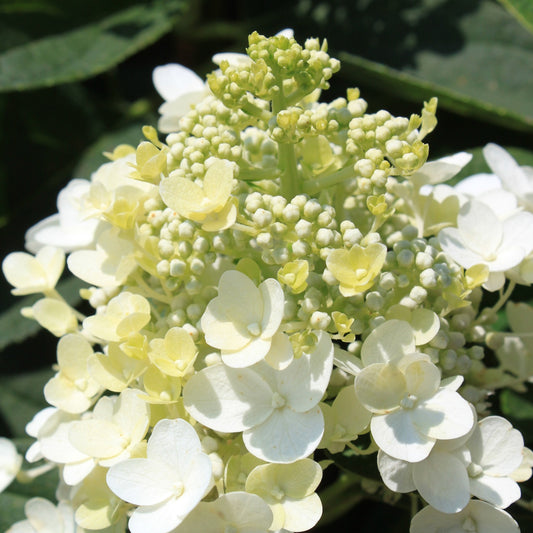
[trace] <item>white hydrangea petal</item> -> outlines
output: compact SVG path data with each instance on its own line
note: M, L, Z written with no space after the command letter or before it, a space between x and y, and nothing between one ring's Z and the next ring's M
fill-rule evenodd
M439 331L440 327L440 321L438 315L432 310L424 308L418 308L413 311L409 322L413 330L416 346L425 344L431 341Z
M412 175L412 179L418 184L437 184L447 181L454 176L465 166L469 163L473 155L465 152L460 152L455 154L441 158L437 160L425 163L421 168Z
M468 402L462 398L459 394L445 389L440 389L434 396L420 403L417 408L412 410L413 423L430 438L439 439L452 439L460 437L468 432L472 427L474 423L474 416Z
M226 316L235 322L241 324L245 324L254 323L261 324L263 317L263 300L261 292L249 277L237 270L230 270L223 273L220 279L219 286L219 299L226 305Z
M206 342L211 346L228 351L236 351L241 349L249 343L251 339L251 335L246 329L246 324L234 321L227 314L227 307L224 301L218 298L214 298L208 305L201 319L201 326L204 333Z
M349 435L357 435L363 431L369 424L373 414L365 408L360 401L355 391L354 384L341 389L334 401L333 405L335 412L337 423L342 425Z
M364 368L357 376L355 382L355 390L359 400L365 408L373 412L380 413L394 409L398 407L400 402L407 392L406 383L404 375L395 365L381 363L377 363Z
M529 186L527 177L523 171L511 155L499 145L492 143L488 143L483 149L483 153L484 157L492 171L497 175L507 189L520 195L524 191L528 190Z
M339 368L343 371L356 377L362 369L363 365L362 360L347 351L343 349L338 345L334 343L334 362L335 366Z
M295 412L289 408L281 408L274 411L270 417L261 424L245 431L243 435L243 440L248 451L257 457L266 461L278 463L290 463L306 457L315 450L321 440L324 429L324 418L318 406L302 414Z
M149 506L158 504L172 497L175 493L174 484L177 479L175 472L170 469L167 463L144 458L133 458L113 465L109 470L106 477L107 484L112 491L123 500L136 505L144 505Z
M266 530L272 521L272 516L270 510L263 500L258 496L254 494L249 494L242 492L234 492L221 496L217 502L221 499L220 503L225 517L228 521L240 525L238 526L248 533L248 528L250 528L250 533L256 533L262 524Z
M456 192L475 198L484 193L495 190L503 190L501 180L496 175L487 173L480 173L468 177L460 181L454 188Z
M440 511L447 513L456 513L463 509L468 503L470 499L470 491L469 480L466 468L462 462L452 454L433 450L425 460L412 465L413 480L421 496L431 505Z
M123 451L124 447L124 442L123 435L119 427L110 421L93 418L72 423L69 432L69 439L74 446L83 453L89 456L97 458L106 458L113 457Z
M177 116L167 115L162 115L158 120L157 128L160 132L165 133L170 133L179 131L180 127L180 120L182 115Z
M328 385L333 367L333 344L328 334L322 331L317 333L318 339L313 351L309 354L305 353L298 358L293 360L287 368L276 374L279 393L286 398L287 403L294 411L303 412L315 406L321 399Z
M495 253L502 240L503 230L503 226L496 214L486 205L478 201L472 200L461 207L457 220L457 224L461 237L467 248L483 256L489 256Z
M478 500L471 500L469 504L461 512L454 514L443 513L429 506L427 506L416 514L411 522L410 533L464 533L463 525L467 520L474 521L477 527L477 531L481 533L521 533L517 523L509 514L482 501Z
M183 94L193 91L200 91L204 90L205 85L203 80L192 70L180 64L173 63L159 66L154 69L152 75L153 84L158 92L164 100L169 101L173 100L179 97Z
M27 501L24 508L28 521L37 533L58 533L58 526L62 525L61 522L61 517L55 505L50 501L40 497L35 497Z
M221 353L222 361L228 366L234 368L241 368L248 367L262 360L267 354L271 348L272 344L269 338L267 341L260 338L255 338L242 348L236 351L222 350Z
M280 330L272 338L270 348L264 358L268 365L277 370L283 370L287 368L293 360L294 356L292 345L288 336Z
M425 459L429 454L435 443L435 439L421 434L411 419L410 413L402 409L389 414L374 416L370 422L372 436L379 448L392 457L410 462L416 462Z
M19 470L22 463L22 456L18 454L17 450L13 442L6 438L0 436L0 492L10 485L15 478Z
M519 431L513 428L510 422L503 418L498 416L489 416L481 421L472 435L467 444L471 452L473 461L482 466L485 473L490 475L499 476L504 476L513 472L522 463L522 452L524 445L523 437Z
M317 493L313 493L308 496L299 500L286 499L283 503L283 507L285 514L285 520L283 524L283 528L289 531L296 532L306 531L314 527L322 516L322 504L320 498Z
M496 291L500 289L504 286L505 282L505 274L502 272L490 272L487 280L482 286L486 291L492 292Z
M129 436L130 441L140 441L145 435L149 425L150 421L149 417L150 413L149 405L145 401L140 398L138 390L132 389L125 389L120 395L117 400L117 407L116 411L113 415L113 421L121 430L123 434Z
M75 486L82 482L92 471L96 465L96 461L91 458L86 459L86 460L74 463L70 463L63 466L62 475L63 479L67 485L71 486Z
M493 260L487 263L491 274L505 271L515 267L521 263L525 256L524 248L519 245L509 245L511 246L502 247L498 252L498 256Z
M375 363L385 363L399 358L406 354L415 351L415 340L413 330L409 323L402 320L392 319L385 322L372 331L368 337L364 341L361 351L361 358L365 366Z
M517 209L517 199L515 195L503 189L498 190L494 190L486 192L475 198L489 207L501 219L503 219L514 214Z
M377 463L380 474L386 486L394 492L405 493L416 490L412 474L412 463L394 458L390 456L382 450L378 450Z
M206 503L202 502L193 510L176 530L175 533L221 533L228 524L238 528L242 533L264 533L269 527L272 522L272 512L263 499L254 494L237 491L224 494L214 501Z
M185 488L184 492L180 497L180 508L182 513L189 513L206 494L211 485L213 467L212 466L211 460L207 454L200 452L188 458L185 456L181 456L180 474L182 478Z
M65 411L71 413L83 413L91 406L93 402L92 398L88 398L86 394L76 387L75 383L68 380L61 376L57 376L50 379L46 384L44 388L44 395L48 403Z
M150 459L165 463L175 471L181 473L189 471L189 463L195 455L201 452L201 445L200 440L195 430L189 423L182 419L163 419L158 422L154 428L147 445L147 455Z
M473 495L494 505L501 508L506 508L521 497L521 490L517 482L507 477L495 477L482 474L480 477L470 478L470 491Z
M263 301L263 316L261 326L262 333L261 334L262 338L269 339L276 333L283 317L285 301L283 290L279 282L276 279L270 278L262 282L259 286Z
M458 229L456 228L444 228L438 233L438 238L440 245L444 252L465 269L477 264L484 263L484 258L478 253L467 248Z
M175 119L175 123L179 126L179 119L189 111L192 105L196 104L202 100L206 93L205 91L205 87L202 82L202 88L197 90L193 90L183 93L171 100L166 101L158 108L158 112L164 116L160 118L171 118Z
M439 388L441 374L439 368L429 361L423 360L419 360L409 364L404 371L407 393L414 395L419 399L432 397Z
M159 505L145 506L139 507L134 510L128 522L128 527L131 533L145 533L149 531L151 533L168 533L178 526L187 514L181 514L175 498L172 498L167 501Z
M533 249L533 214L521 211L505 219L503 223L503 234L501 247L503 251L505 249L509 246L512 247L518 246L523 250L524 256L528 255Z
M220 364L205 369L192 376L184 387L183 394L185 408L193 418L210 428L217 431L230 432L242 431L261 423L272 413L272 398L273 392L266 382L255 372L249 368L233 369Z
M246 54L227 52L222 53L217 53L212 56L212 62L219 66L222 61L227 61L230 65L234 66L243 67L249 66L252 62L250 57Z
M81 452L70 443L69 436L70 425L67 421L59 424L55 431L49 435L43 435L39 434L39 439L41 446L41 453L49 460L60 464L69 463L74 463L88 459L87 455Z

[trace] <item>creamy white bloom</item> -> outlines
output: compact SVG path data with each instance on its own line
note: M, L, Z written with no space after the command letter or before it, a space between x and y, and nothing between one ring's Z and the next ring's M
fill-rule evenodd
M284 294L279 282L271 277L257 287L249 277L237 270L223 272L220 279L217 297L210 301L201 319L201 324L206 341L209 345L220 349L223 362L230 367L239 368L250 366L264 359L275 368L285 368L292 361L293 353L288 337L283 333L278 331L283 316Z
M90 187L90 181L82 179L73 179L59 193L57 199L58 213L47 217L30 228L26 233L25 237L26 241L25 248L32 253L36 253L43 247L48 245L63 249L67 253L78 249L89 248L94 244L96 233L103 222L93 218L89 218L90 214L86 204L86 200Z
M357 375L355 381L355 391L363 406L374 414L370 423L372 435L377 445L389 455L405 461L416 462L426 458L438 439L452 439L464 435L473 427L474 419L470 406L456 391L462 382L462 378L441 382L440 370L430 360L428 355L415 352L416 343L414 330L407 321L392 319L378 326L368 337L363 344L361 352L364 368Z
M462 206L457 219L457 228L446 228L440 231L438 238L442 249L455 261L466 269L478 264L485 264L489 269L489 279L483 286L488 290L496 290L502 287L505 281L504 272L520 264L525 257L533 250L533 214L522 212L515 213L502 221L492 209L484 203L472 200Z
M196 73L182 65L173 63L156 67L152 74L152 79L155 87L158 92L166 102L159 107L159 112L161 116L158 123L158 129L164 133L168 133L179 130L179 119L189 111L191 106L201 101L208 93L208 89L204 81Z
M473 499L460 513L451 514L443 513L428 506L417 513L411 522L410 533L521 533L517 523L508 513L485 502Z
M427 458L415 463L410 463L393 458L381 451L378 454L378 466L384 482L392 490L403 493L415 490L434 508L445 513L459 512L467 505L471 495L504 509L520 497L520 488L511 475L522 464L524 447L521 433L513 428L509 422L499 416L489 416L479 422L471 433L462 438L445 441L438 441Z
M88 456L93 458L102 466L107 467L129 458L146 435L150 421L149 417L150 413L149 405L140 398L138 390L126 389L118 396L106 396L101 398L94 407L92 416L72 423L69 428L69 439L76 449Z
M117 287L124 283L128 276L136 266L134 255L135 245L129 240L119 237L119 232L117 228L112 228L100 234L94 250L79 250L70 254L67 261L68 268L75 276L92 285L99 287Z
M185 386L183 394L185 408L196 420L215 431L230 432L243 432L244 443L249 452L268 462L289 463L305 457L315 450L321 439L324 429L324 420L318 404L327 387L333 366L333 344L325 332L317 332L318 341L314 350L309 354L305 353L283 370L277 371L262 362L248 368L236 369L220 364L206 368L191 377Z
M53 463L62 465L61 474L62 479L67 485L74 486L81 482L96 466L96 461L90 456L79 451L71 442L69 438L69 431L73 422L79 420L79 415L67 413L56 408L49 407L37 413L30 423L26 427L26 432L37 439L26 452L26 459L30 462L35 462L43 458Z
M504 508L520 498L521 492L518 484L510 477L521 464L523 459L524 440L520 432L512 427L508 421L498 416L490 416L480 421L466 445L470 453L471 462L468 466L468 472L470 479L470 491L472 495L489 502L498 507Z
M22 521L17 522L10 527L7 533L84 533L86 530L78 526L74 519L74 512L71 506L66 502L61 502L56 506L48 500L38 497L27 500L24 508L27 519Z
M322 478L322 470L319 464L310 459L306 458L290 464L269 464L256 466L247 477L245 487L247 492L256 494L268 503L273 513L274 519L269 529L274 530L283 528L293 532L307 531L316 525L322 514L322 505L319 497L315 492Z
M513 157L504 149L498 145L493 143L488 143L483 150L483 154L489 166L493 172L501 182L504 188L516 195L520 204L530 211L533 211L533 168L526 166L519 166Z
M354 385L343 387L331 405L324 403L320 403L325 422L325 428L323 437L318 448L326 448L332 453L338 453L344 450L346 443L353 441L367 428L372 417L372 413L363 406L356 395Z
M49 246L45 246L34 256L24 252L13 252L6 256L2 263L2 270L4 275L7 280L14 288L11 292L15 295L24 295L42 292L46 294L48 292L53 291L63 271L65 263L65 255L64 251L54 247Z
M172 533L265 533L272 522L272 513L268 505L258 495L238 491L224 494L212 502L201 502Z
M123 461L112 466L107 475L107 482L112 491L124 500L138 506L131 515L128 525L132 533L166 533L177 527L196 506L209 490L212 482L212 468L209 456L202 452L200 440L192 426L184 420L180 419L169 420L165 419L157 423L148 442L146 458L136 458Z
M22 463L22 456L18 452L13 442L6 438L0 436L0 492L10 485L15 478L19 471Z
M44 388L44 394L47 402L56 407L70 413L82 413L89 408L103 391L99 384L88 373L88 361L93 352L92 347L86 339L78 334L70 334L61 338L57 347L57 357L59 372L47 382Z
M466 434L472 427L474 420L470 406L456 391L463 380L458 379L441 387L440 370L423 354L411 354L394 363L375 363L362 370L355 380L355 389L361 403L374 414L370 423L372 435L378 447L393 457L411 462L421 461L427 457L438 439L453 439Z

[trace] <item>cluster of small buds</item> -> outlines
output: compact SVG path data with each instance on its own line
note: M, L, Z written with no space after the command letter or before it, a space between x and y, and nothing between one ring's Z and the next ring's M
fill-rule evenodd
M181 132L168 134L166 141L169 147L168 158L168 167L170 171L177 172L182 175L190 175L200 178L204 176L206 170L205 162L208 158L213 157L235 161L241 157L242 149L238 131L248 123L247 117L241 112L229 109L213 96L209 96L180 120Z
M331 249L338 248L341 244L341 236L337 230L337 226L334 209L328 205L323 206L316 200L303 195L298 195L288 202L281 196L262 195L258 192L247 195L244 201L244 207L243 214L257 232L249 241L251 248L261 251L261 260L268 265L278 265L282 266L289 262L304 258L308 260L314 258L324 260ZM318 266L312 263L309 268L313 270Z

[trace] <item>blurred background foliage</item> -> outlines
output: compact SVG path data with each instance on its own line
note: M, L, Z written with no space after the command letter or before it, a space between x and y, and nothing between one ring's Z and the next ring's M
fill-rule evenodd
M87 177L105 160L101 153L122 142L138 143L143 124L157 125L157 108L162 102L152 85L151 74L155 66L171 62L184 64L202 76L214 68L210 56L219 51L244 51L250 31L271 35L286 27L293 28L298 41L314 36L328 39L330 54L342 60L342 68L324 99L345 95L347 87L359 87L372 113L382 108L403 116L420 111L423 100L439 96L438 127L429 138L431 159L469 148L476 154L463 176L487 169L481 156L481 146L492 141L507 147L520 163L533 165L533 6L532 0L272 0L266 3L230 0L0 0L0 239L2 254L23 249L24 233L34 223L55 212L56 193L73 177ZM3 278L0 284L0 435L15 437L22 450L29 444L23 427L44 404L41 388L51 374L50 366L55 359L56 339L19 315L20 308L32 302L31 297L15 300ZM382 526L392 533L408 531L409 514L392 508L387 512L373 502L351 508L360 500L355 491L350 492L352 478L342 478L340 484L326 488L325 499L336 504L321 531L357 522L360 531L375 531ZM0 530L22 517L23 502L33 494L54 496L53 473L33 487L16 483L0 496ZM533 446L533 394L508 393L494 402L517 427L525 432L526 444ZM64 279L61 292L74 302L80 287L72 279ZM370 479L374 473L347 457L341 465L347 470L364 471ZM533 521L513 508L524 531L533 530ZM524 486L525 498L531 500L532 491ZM532 292L525 290L521 298L530 300Z

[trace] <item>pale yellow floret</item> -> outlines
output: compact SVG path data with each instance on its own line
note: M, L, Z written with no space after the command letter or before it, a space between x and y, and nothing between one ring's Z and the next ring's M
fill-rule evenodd
M208 231L217 231L228 228L235 222L237 213L235 202L231 195L233 184L233 168L226 160L216 160L209 168L204 177L202 186L188 179L178 176L170 176L161 182L160 193L165 204L182 216L189 219L202 224L202 228Z
M252 470L246 481L246 491L259 495L268 503L273 513L273 520L270 529L275 530L283 528L296 532L308 530L317 523L322 513L322 506L319 498L315 491L322 478L322 470L318 464L310 459L302 459L290 464L268 464L258 466Z
M153 339L150 343L150 348L148 355L153 364L157 366L160 371L169 376L182 377L190 371L198 353L196 346L190 334L183 328L174 327L167 331L164 339Z
M329 270L339 282L339 290L343 296L350 297L365 291L372 286L376 277L380 272L385 260L387 250L386 246L380 243L374 243L364 247L356 244L349 250L341 249L333 250L327 258L326 263Z
M67 333L71 333L77 330L78 322L74 310L64 301L52 298L44 298L37 301L32 307L32 316L41 326L49 331L57 337L61 337Z
M87 363L89 358L93 353L92 347L85 338L77 334L69 334L60 339L57 349L57 357L59 372L44 386L44 394L48 403L64 411L71 413L81 413L87 410L102 391L100 384L91 377L88 371Z
M289 287L294 294L298 294L304 291L308 287L307 280L309 273L309 263L304 260L297 260L286 263L278 272L278 280Z
M109 341L117 342L126 339L130 336L137 333L149 322L151 310L149 302L143 296L127 292L123 292L110 301L104 311L85 319L83 323L84 329L96 337Z

